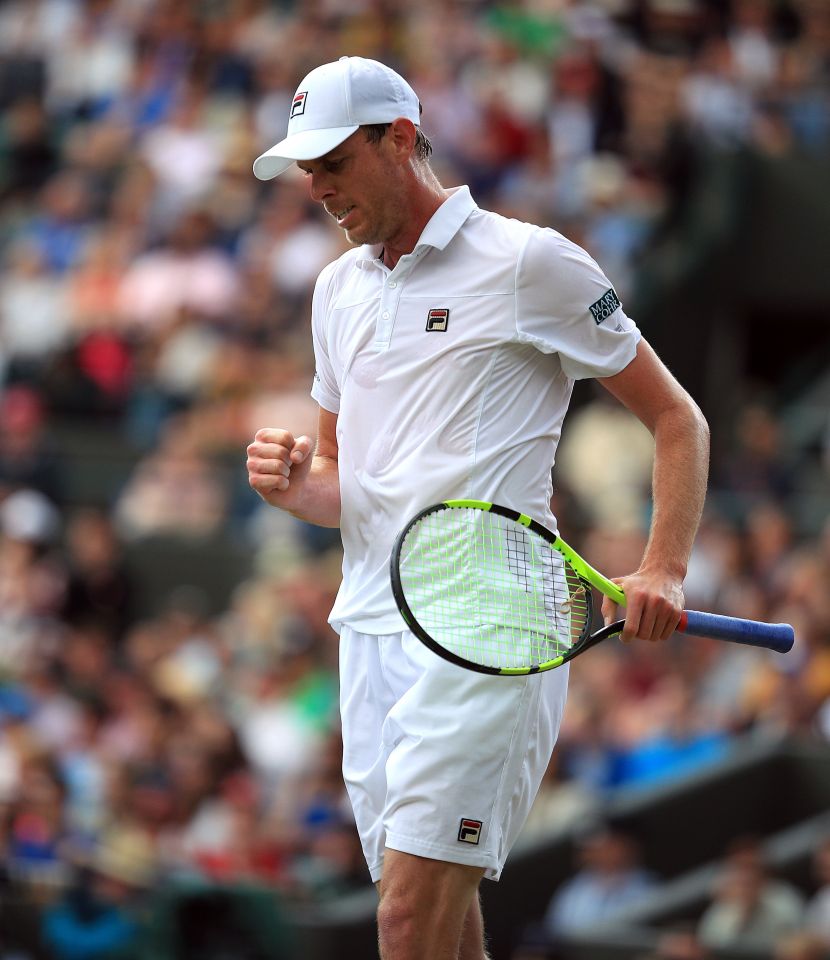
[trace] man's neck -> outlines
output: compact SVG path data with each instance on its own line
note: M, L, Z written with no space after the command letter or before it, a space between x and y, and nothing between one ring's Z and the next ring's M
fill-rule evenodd
M413 251L426 226L439 208L451 194L452 191L444 189L435 178L434 183L420 183L412 196L409 206L411 213L405 230L399 239L395 237L384 244L381 254L382 261L390 270L394 268L401 257Z

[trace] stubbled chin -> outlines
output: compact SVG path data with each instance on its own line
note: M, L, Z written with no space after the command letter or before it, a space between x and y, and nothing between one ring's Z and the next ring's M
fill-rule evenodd
M351 244L356 246L374 242L370 239L366 239L365 235L362 234L359 228L353 229L345 229L344 232L346 238Z

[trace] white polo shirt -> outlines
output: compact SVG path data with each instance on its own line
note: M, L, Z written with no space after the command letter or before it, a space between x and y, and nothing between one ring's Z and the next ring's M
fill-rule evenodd
M337 414L344 578L330 620L336 630L345 622L363 633L391 633L404 628L390 589L389 557L396 534L420 508L448 498L471 498L498 502L529 514L556 529L549 505L552 492L550 473L574 379L618 374L634 357L640 332L624 313L608 279L587 253L558 233L478 209L466 187L459 188L441 205L425 228L413 253L403 256L391 272L382 264L380 247L366 246L350 250L320 273L313 298L312 325L316 367L312 396L324 409Z

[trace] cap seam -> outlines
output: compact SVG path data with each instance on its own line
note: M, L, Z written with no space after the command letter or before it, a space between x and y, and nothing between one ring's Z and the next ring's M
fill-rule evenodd
M388 77L392 90L395 104L398 109L401 109L403 104L402 87L396 76L392 75Z
M346 106L347 116L351 124L355 124L351 94L351 82L352 60L347 59L346 65L346 69L343 73L344 94Z

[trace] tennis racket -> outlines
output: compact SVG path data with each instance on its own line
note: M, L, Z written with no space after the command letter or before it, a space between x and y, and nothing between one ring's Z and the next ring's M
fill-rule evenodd
M449 500L427 507L414 516L397 537L391 556L391 581L396 603L409 628L423 643L446 660L475 671L498 675L523 675L552 670L622 630L624 619L592 632L594 602L592 587L621 605L626 599L620 587L593 568L560 538L528 516L497 504L471 500ZM787 653L795 639L790 624L772 624L686 610L676 630L698 636L722 639Z

